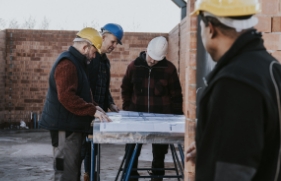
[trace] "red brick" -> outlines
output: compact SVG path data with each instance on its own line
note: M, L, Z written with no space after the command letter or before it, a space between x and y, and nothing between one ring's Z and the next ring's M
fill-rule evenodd
M272 32L281 32L281 16L275 16L277 17L272 17Z
M258 16L257 16L259 20L259 21L255 28L257 28L259 31L264 32L271 32L271 16L268 16L260 15Z
M272 53L272 57L273 55L281 64L281 51L276 51Z
M266 33L262 35L264 36L263 37L265 45L265 47L268 49L266 50L270 50L274 51L277 50L281 50L281 33Z
M279 14L280 12L280 8L279 10L280 5L280 1L278 0L262 0L262 4L261 2L262 8L262 14L265 15L271 15L275 16Z

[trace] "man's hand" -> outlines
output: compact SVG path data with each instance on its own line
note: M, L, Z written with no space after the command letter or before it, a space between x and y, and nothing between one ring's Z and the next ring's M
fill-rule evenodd
M96 109L101 112L105 114L107 114L105 112L101 107L97 106L96 105Z
M188 148L186 154L186 162L190 161L194 164L195 164L196 156L196 145L194 141L192 144L191 142L191 144Z
M119 112L119 108L114 104L111 104L110 106L110 110L114 112Z
M112 122L112 120L105 114L98 110L96 110L96 112L94 116L96 118L97 118L102 122L106 121L107 122Z

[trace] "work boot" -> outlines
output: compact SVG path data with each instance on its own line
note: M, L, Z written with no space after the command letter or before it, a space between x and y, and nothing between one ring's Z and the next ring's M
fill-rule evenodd
M90 177L88 173L86 171L84 174L84 181L90 181ZM97 172L95 172L95 179L94 177L95 181L96 181L98 177L97 176Z
M90 178L88 173L86 171L84 174L84 181L90 181Z

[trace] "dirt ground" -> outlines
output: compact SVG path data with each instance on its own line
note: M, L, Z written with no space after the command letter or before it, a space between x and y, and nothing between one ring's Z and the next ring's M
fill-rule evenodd
M42 130L2 130L0 133L0 181L44 181L53 180L52 153L52 147L49 132ZM119 167L124 154L124 149L125 145L109 144L103 144L101 147L101 181L114 181ZM151 145L143 145L141 155L139 159L139 167L150 168L152 158L151 153ZM166 157L165 162L166 167L173 167L172 157L171 158L170 150ZM168 175L174 175L175 171L169 171ZM166 181L175 181L178 179L163 179ZM139 173L142 175L146 175L148 174L144 171ZM147 181L151 179L138 179L141 181ZM80 181L83 181L82 176ZM83 166L82 171L83 173Z

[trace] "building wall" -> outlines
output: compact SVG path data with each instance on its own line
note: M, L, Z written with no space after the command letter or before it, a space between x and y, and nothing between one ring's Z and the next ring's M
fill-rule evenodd
M281 1L279 0L260 0L262 4L262 11L258 16L259 20L259 24L255 27L262 32L263 32L263 38L265 42L264 42L267 49L271 54L281 62Z
M15 30L10 29L0 32L0 60L1 64L0 69L0 123L6 122L18 124L21 119L29 123L31 116L31 111L40 114L42 110L48 86L48 79L50 70L58 55L63 51L67 50L72 43L73 38L75 37L76 31L35 30ZM123 40L123 45L120 45L108 56L111 61L111 92L116 104L121 108L121 96L120 85L128 64L136 58L141 51L145 51L148 43L154 37L162 35L168 38L168 34L162 33L125 33Z
M4 30L0 31L0 120L2 120L3 120L4 116L4 111L5 91L5 65L6 47L5 48L6 40L6 32L7 31ZM0 122L1 124L1 121Z

